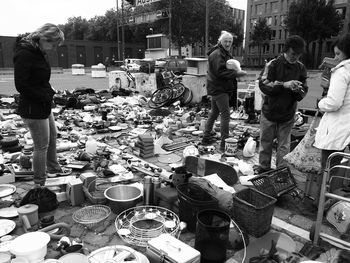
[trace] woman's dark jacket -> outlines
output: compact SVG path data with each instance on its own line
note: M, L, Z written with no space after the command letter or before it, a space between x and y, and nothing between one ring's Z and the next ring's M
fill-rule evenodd
M217 44L208 53L208 63L207 86L207 95L216 95L226 93L232 94L233 92L237 92L237 88L236 71L232 70L226 68L226 61L233 58L230 53L223 48L221 44Z
M47 119L51 112L52 103L54 92L49 82L51 74L51 68L44 52L40 49L38 45L29 42L23 39L18 39L15 45L14 64L15 82L15 86L20 95L19 98L18 109L18 113L22 118L39 119Z

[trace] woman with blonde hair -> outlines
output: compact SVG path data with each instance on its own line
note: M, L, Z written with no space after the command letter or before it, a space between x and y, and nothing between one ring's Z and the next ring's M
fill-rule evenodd
M53 98L55 92L50 83L51 69L46 52L51 50L55 50L58 46L63 44L64 38L63 32L55 24L47 23L25 37L18 37L15 44L13 61L14 63L15 83L16 89L19 93L18 113L29 130L34 144L33 159L34 185L44 185L47 175L53 176L65 172L60 166L57 159L56 144L57 132L54 117L51 111Z

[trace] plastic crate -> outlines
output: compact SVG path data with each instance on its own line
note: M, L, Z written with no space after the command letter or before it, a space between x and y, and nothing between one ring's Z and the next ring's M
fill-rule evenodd
M290 167L283 167L278 169L269 171L261 174L255 177L250 180L253 184L257 190L276 198L288 192L296 187L296 182L289 168Z

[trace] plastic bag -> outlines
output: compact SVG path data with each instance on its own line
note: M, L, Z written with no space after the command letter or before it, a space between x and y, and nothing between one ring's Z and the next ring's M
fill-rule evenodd
M301 172L312 173L319 173L321 169L321 150L313 146L315 139L316 132L316 128L318 125L318 118L317 120L318 111L311 123L309 128L302 140L299 143L292 151L282 158L287 161L291 165Z
M28 204L34 204L38 205L38 212L40 213L44 212L49 212L56 209L59 205L56 194L52 191L47 188L43 187L41 188L36 188L29 190L25 196L23 198L20 203L21 206Z

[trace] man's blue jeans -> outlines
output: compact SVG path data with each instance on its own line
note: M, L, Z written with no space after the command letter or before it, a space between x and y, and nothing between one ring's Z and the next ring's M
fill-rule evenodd
M54 173L56 172L60 172L61 168L58 162L57 157L56 145L57 133L54 117L52 113L47 119L23 119L23 121L29 129L34 144L33 161L34 183L37 184L44 185L46 178L46 172Z
M213 128L213 126L215 122L219 115L221 113L220 127L221 139L221 143L220 148L224 148L225 144L225 139L229 137L229 127L230 115L229 98L229 94L225 93L223 93L218 95L212 96L211 103L211 110L207 121L205 127L204 136L203 134L203 139L208 139Z
M264 169L270 169L273 149L273 142L276 137L278 144L277 143L276 163L276 167L279 168L287 166L287 162L282 159L286 154L290 152L291 131L293 127L294 123L294 117L289 121L281 123L272 122L266 119L266 117L261 113L260 120L260 135L259 158L259 162L260 166Z

